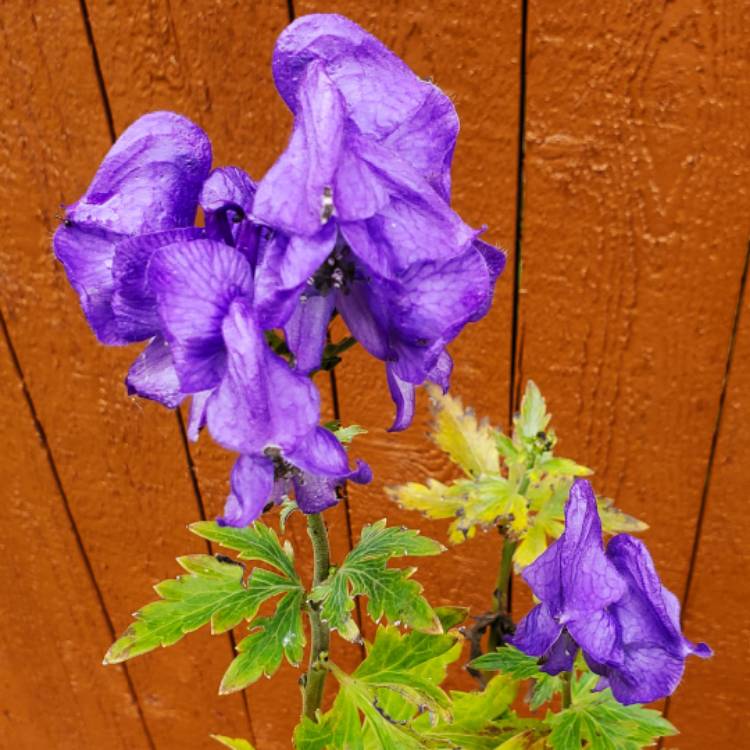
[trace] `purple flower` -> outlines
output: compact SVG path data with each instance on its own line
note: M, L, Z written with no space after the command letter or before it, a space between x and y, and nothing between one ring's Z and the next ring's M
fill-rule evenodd
M481 318L489 307L495 280L504 266L504 254L477 239L477 232L466 225L449 206L450 162L459 128L451 101L433 85L422 80L380 42L349 20L333 15L313 15L300 18L279 37L274 56L274 73L279 91L296 116L289 147L258 185L252 216L290 238L259 259L257 309L267 325L285 325L293 314L300 318L313 311L317 323L305 323L310 350L297 358L313 368L325 333L322 311L337 308L352 332L370 353L387 362L388 382L399 411L393 429L403 429L411 420L415 386L429 379L446 387L451 367L445 346L467 323Z
M573 641L599 661L619 661L622 657L616 622L609 608L625 594L626 582L605 555L602 542L602 530L594 494L588 482L579 480L573 483L565 510L565 532L536 561L527 567L522 575L540 602L519 624L512 643L527 654L541 657L544 662L542 669L553 674L572 668L576 648L570 646Z
M704 658L712 653L705 644L694 645L682 636L679 623L679 604L675 596L662 586L644 544L626 534L611 539L605 555L595 495L589 483L578 479L572 486L565 511L566 521L564 534L524 571L523 576L540 602L519 624L512 643L527 654L540 657L541 670L553 674L571 669L579 646L592 670L603 677L598 688L610 687L618 700L626 704L656 700L672 693L681 679L685 657L692 652Z
M128 300L114 299L119 276L128 288L137 287L142 265L133 260L164 241L159 235L167 231L172 242L175 229L186 237L195 237L198 230L192 228L198 204L198 196L211 165L211 145L205 133L187 119L171 112L156 112L141 117L123 133L107 154L94 179L83 197L67 208L63 225L56 231L53 242L56 256L63 264L71 284L78 294L86 317L98 339L104 344L123 344L153 336L152 320L144 320L130 309ZM122 245L122 257L117 261L117 249Z
M680 607L678 599L661 584L650 555L643 542L624 533L611 538L607 548L607 555L627 583L626 594L611 607L619 626L619 638L623 651L623 658L620 664L603 664L589 658L589 664L593 671L603 676L598 688L610 687L615 697L624 704L654 701L673 693L682 678L685 658L691 653L705 659L713 654L705 643L694 644L683 636L680 626Z
M254 520L279 493L278 479L287 476L294 481L299 506L308 513L336 503L335 484L349 478L359 481L370 480L369 469L362 465L354 473L349 470L347 453L333 434L319 427L320 397L310 378L294 370L270 348L255 314L252 266L246 255L231 246L214 240L202 239L163 246L152 255L148 269L148 287L155 297L164 340L154 353L157 358L167 346L174 365L162 387L173 383L179 394L196 394L189 426L192 438L204 422L215 441L227 449L241 454L232 473L232 490L222 522L242 526ZM315 495L305 489L316 483ZM149 357L154 343L141 356Z

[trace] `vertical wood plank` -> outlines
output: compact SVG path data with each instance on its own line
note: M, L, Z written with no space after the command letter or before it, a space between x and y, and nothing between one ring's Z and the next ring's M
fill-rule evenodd
M0 616L4 625L0 631L0 747L22 750L51 747L67 750L98 747L116 750L147 750L149 744L122 667L107 673L99 665L110 638L107 622L64 509L64 500L57 487L4 338L0 335L0 433L7 436L0 454L0 484L3 502L3 532L0 541Z
M214 165L236 165L244 168L258 180L284 148L291 129L291 116L274 88L270 64L275 39L288 22L287 4L282 1L262 3L225 2L221 3L113 2L94 0L88 4L92 28L116 133L145 112L163 108L178 111L203 126L214 144ZM292 731L299 718L299 672L285 663L270 683L262 681L247 690L254 734L261 749L287 748ZM190 448L207 517L218 515L226 498L230 470L235 457L212 444L208 435L203 435L198 444ZM341 559L349 549L344 507L326 513L334 552ZM302 515L294 515L288 527L302 568L309 567L309 544ZM324 403L324 419L333 418L328 380L323 376L316 378ZM337 658L346 665L355 654L337 644ZM199 699L174 695L173 699L183 701L199 710ZM222 652L215 663L219 673L229 662ZM238 640L247 634L240 629L234 634ZM212 698L222 704L235 698ZM216 693L217 681L205 688ZM176 657L164 656L165 664L173 662Z
M743 615L750 600L750 580L746 574L750 558L746 542L750 535L750 519L746 510L747 469L750 464L750 297L746 292L730 370L712 474L710 476L703 521L691 584L683 611L684 627L692 637L708 642L716 654L709 662L689 660L682 685L670 701L668 715L682 734L667 740L664 746L692 750L708 747L738 747L747 733L747 718L750 713L750 676L743 667L750 658L748 631Z
M521 322L523 342L522 377L533 377L550 400L561 439L560 450L595 469L595 487L653 526L645 536L667 587L683 591L719 398L735 300L748 235L749 136L744 121L750 104L748 14L742 3L693 0L681 3L615 2L596 6L577 0L530 6L527 95L526 192L523 214Z
M137 350L113 350L99 346L85 324L76 299L49 247L59 205L79 197L109 145L109 136L78 2L3 5L2 86L2 160L6 169L0 190L0 221L4 238L0 254L0 298L4 315L37 409L104 601L118 631L125 628L133 611L153 596L148 585L177 572L175 555L205 549L200 541L179 530L197 517L196 505L173 415L127 399L121 380ZM175 647L177 661L167 661L163 652L132 664L132 673L143 710L158 747L211 747L208 731L248 732L241 698L219 701L215 691L230 652L226 639L210 641L208 635L196 635L190 652L182 645ZM87 665L92 686L104 680L118 687L122 678L119 670L102 670L103 650Z
M392 0L377 4L351 0L333 3L313 0L294 0L298 15L313 12L341 12L380 38L424 78L430 77L454 99L462 123L453 169L453 200L456 210L473 226L489 225L487 239L506 248L512 247L515 224L515 191L517 144L518 72L520 44L520 8L518 3L472 3L462 0L412 4ZM423 528L423 532L445 542L447 523L427 522L415 514L402 511L385 497L384 486L431 477L446 480L458 472L426 437L429 421L426 397L420 395L415 423L403 434L386 433L394 412L387 390L384 365L355 347L336 371L344 422L364 425L370 433L354 443L353 453L369 461L376 477L371 486L350 486L352 524L356 540L362 525L386 516L389 523ZM499 281L493 311L480 323L468 327L450 349L455 359L452 392L498 424L506 423L510 342L511 280L508 271ZM476 615L490 608L500 549L498 536L490 532L435 559L419 561L418 578L431 602L469 604Z

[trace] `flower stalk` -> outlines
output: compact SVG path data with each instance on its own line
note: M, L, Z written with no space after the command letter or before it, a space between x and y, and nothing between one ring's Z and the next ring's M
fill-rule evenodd
M316 711L321 705L328 668L324 662L330 646L330 630L327 624L323 621L318 608L314 603L308 603L308 613L311 629L311 645L307 672L303 680L303 715L313 721L316 721ZM330 569L330 546L325 521L320 513L307 515L308 531L313 551L313 589L327 579Z
M572 673L569 671L564 671L560 676L562 683L562 708L566 709L570 707L572 703Z

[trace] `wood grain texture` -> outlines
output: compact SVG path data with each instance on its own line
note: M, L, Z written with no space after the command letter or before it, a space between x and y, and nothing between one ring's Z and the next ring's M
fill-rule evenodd
M622 508L652 524L646 538L667 587L681 593L686 579L735 308L735 298L749 231L749 135L744 123L750 103L748 13L744 4L693 1L679 3L615 2L597 6L575 0L530 7L521 315L523 346L521 377L533 377L550 401L561 440L560 451L597 470L593 481L598 491L616 498Z
M746 542L750 535L750 519L746 510L747 469L750 464L750 298L746 290L727 386L716 450L692 580L683 615L685 631L692 637L708 642L716 654L709 662L689 660L684 681L669 703L668 715L682 733L668 740L664 746L689 750L699 750L705 747L740 747L745 740L750 709L750 676L743 667L750 658L750 632L745 615L750 597L750 580L746 574L750 559Z
M453 202L457 211L473 226L489 225L488 240L509 249L514 240L520 12L518 3L473 3L457 0L413 4L393 0L375 5L357 0L334 2L294 0L298 16L310 12L339 12L351 18L384 41L422 77L431 78L454 100L462 122L453 168ZM371 432L354 444L353 454L367 459L376 475L371 486L350 486L352 523L357 539L362 525L386 516L389 523L422 528L424 533L445 542L446 523L426 522L416 514L402 511L385 497L384 486L434 477L443 480L457 476L457 470L426 437L429 421L427 399L420 395L416 420L409 430L399 434L386 432L394 413L386 387L384 366L359 348L354 348L336 372L344 422L362 424ZM507 421L509 341L512 278L508 272L499 281L493 310L482 322L468 327L450 349L456 361L451 392L462 395L481 414L502 425ZM500 549L497 535L490 532L435 559L418 561L418 577L432 603L466 603L476 615L490 608Z
M4 178L0 187L0 225L5 239L0 250L1 301L3 313L60 473L61 480L106 605L118 632L125 629L136 609L154 596L149 585L176 572L175 555L205 549L200 541L181 531L198 513L173 415L128 399L121 381L136 350L99 347L85 323L76 297L51 254L50 241L60 203L72 201L81 194L109 146L109 137L78 2L3 5L2 152ZM191 652L177 645L178 662L168 662L162 652L132 664L132 673L148 724L161 747L209 747L208 732L219 728L240 734L249 729L240 697L219 702L215 690L230 654L228 641L198 636ZM81 654L92 685L108 680L118 687L123 679L118 670L105 671L100 664L104 649L92 660L88 649ZM23 467L23 475L33 476L33 467Z
M52 747L68 750L100 747L115 750L148 750L143 724L121 667L107 672L99 666L110 639L108 625L64 508L64 502L54 478L4 338L0 334L0 434L13 437L4 441L0 457L0 482L3 504L3 532L0 541L0 578L2 582L0 646L0 747L24 750Z

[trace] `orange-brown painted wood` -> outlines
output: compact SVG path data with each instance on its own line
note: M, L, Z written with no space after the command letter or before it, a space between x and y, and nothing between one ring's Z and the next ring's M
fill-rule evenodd
M747 742L748 717L750 713L750 677L744 667L750 657L746 618L747 604L750 599L750 580L747 574L750 557L747 546L750 530L743 489L747 482L747 470L750 465L750 298L746 290L727 386L714 462L706 496L704 516L691 583L683 613L685 629L692 636L708 642L716 654L709 662L689 661L682 685L669 703L668 716L681 731L681 735L669 739L664 745L685 750L699 750L708 746L723 747L743 747Z
M7 177L0 186L0 217L4 238L0 255L1 306L29 388L106 607L117 631L125 629L134 611L154 596L150 585L177 572L174 556L206 547L182 529L199 514L174 416L127 398L122 379L136 351L107 349L97 344L84 321L75 296L53 258L49 244L61 202L70 202L82 193L110 142L79 4L72 0L62 3L3 5L2 86L2 159ZM210 747L209 731L248 732L247 720L240 697L221 701L215 696L223 665L231 657L228 639L209 641L208 636L197 636L191 651L178 645L169 658L165 651L132 664L131 673L146 721L159 746ZM93 686L109 680L117 690L123 679L119 669L103 671L101 651L94 659L84 637L71 646L70 659L79 658ZM29 694L21 671L12 676L20 694ZM33 464L22 468L22 474L34 474ZM65 636L50 632L51 643ZM30 486L28 502L35 496Z
M106 672L99 664L111 638L107 620L65 510L65 501L58 488L40 438L37 432L6 342L0 335L0 433L7 437L0 452L0 484L3 502L3 530L0 542L0 578L2 582L0 648L0 747L21 750L54 747L66 750L100 747L115 750L148 750L146 732L122 667Z

